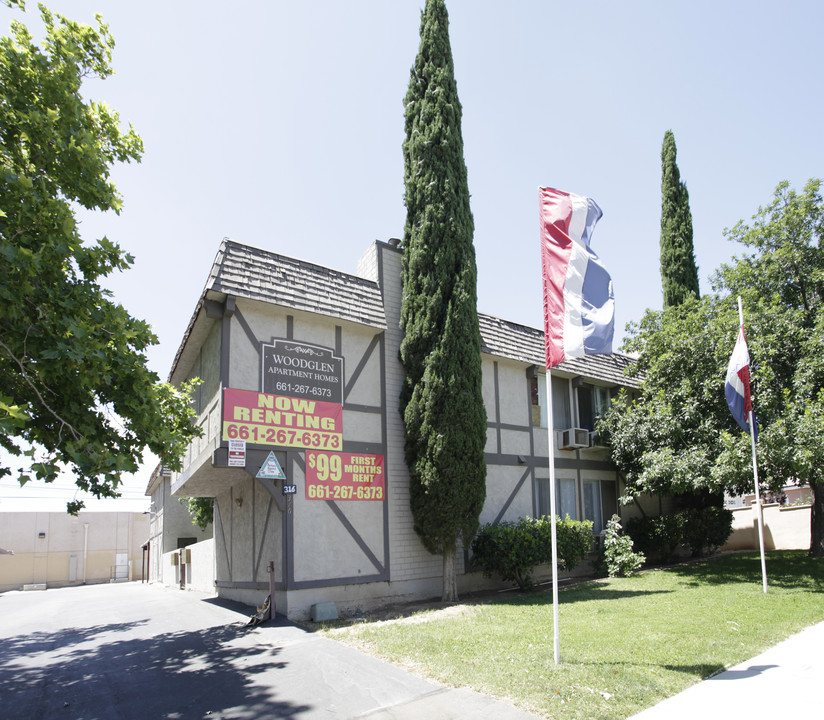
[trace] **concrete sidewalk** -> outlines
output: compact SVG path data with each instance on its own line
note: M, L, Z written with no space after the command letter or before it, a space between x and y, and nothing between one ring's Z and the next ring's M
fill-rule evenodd
M804 716L821 707L821 689L817 683L824 683L824 623L819 623L793 636L758 656L698 684L634 716L631 720L687 720L738 717L754 720Z

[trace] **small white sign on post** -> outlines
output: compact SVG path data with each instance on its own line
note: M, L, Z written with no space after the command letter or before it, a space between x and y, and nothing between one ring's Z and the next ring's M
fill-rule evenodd
M245 467L246 463L246 441L237 439L233 440L229 440L228 461L228 467Z

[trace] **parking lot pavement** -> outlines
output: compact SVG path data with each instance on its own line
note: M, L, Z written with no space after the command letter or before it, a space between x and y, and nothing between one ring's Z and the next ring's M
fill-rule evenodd
M17 720L171 718L186 720L193 718L276 718L325 719L367 717L377 720L416 718L524 720L534 717L500 701L466 690L445 688L284 621L249 629L244 626L253 609L195 593L137 583L120 583L0 594L0 715Z

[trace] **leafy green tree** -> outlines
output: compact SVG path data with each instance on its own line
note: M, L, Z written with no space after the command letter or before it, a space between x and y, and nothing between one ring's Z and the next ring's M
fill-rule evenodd
M726 232L728 238L753 250L719 269L714 278L715 293L647 314L639 325L630 326L626 349L640 353L637 372L644 374L638 399L622 392L605 416L601 428L612 444L613 458L626 477L628 498L643 493L716 494L726 490L739 495L750 490L753 482L749 436L739 431L725 403L723 385L739 322L735 297L742 296L750 356L753 403L760 430L758 438L759 478L766 490L777 491L787 483L809 484L812 490L811 555L824 555L824 245L824 211L819 180L810 180L803 193L795 193L785 182L778 186L772 204L759 210L750 225L742 222Z
M824 211L820 179L811 179L800 193L790 188L786 181L778 185L771 204L760 208L749 224L741 222L725 234L753 251L718 269L715 281L718 288L742 297L746 312L756 323L757 350L751 351L756 363L756 374L761 381L759 394L754 396L760 421L765 428L763 435L764 455L774 468L779 466L784 479L810 484L813 496L811 519L811 554L824 557L824 400Z
M662 149L662 200L660 250L660 260L664 302L664 307L682 304L688 296L699 297L699 280L694 254L692 219L687 188L680 178L680 174L676 161L677 150L673 133L668 130L665 134Z
M180 502L185 505L192 518L192 524L198 526L201 530L205 530L213 521L214 509L214 498L208 497L192 497L190 498L181 498Z
M0 281L0 446L12 456L28 456L18 478L22 485L33 476L51 482L65 466L74 473L77 485L99 497L115 497L122 473L137 470L146 446L175 468L188 441L199 432L192 426L186 387L181 392L161 382L146 366L145 348L158 341L147 324L130 316L98 283L111 272L128 268L133 259L107 238L86 244L79 233L73 207L119 212L121 199L108 175L113 162L139 160L143 144L133 129L121 131L118 114L102 103L86 102L79 91L85 76L109 77L113 39L98 15L96 28L56 15L39 6L46 37L40 48L22 22L12 20L10 36L0 39L0 256L4 260ZM68 510L78 512L83 502L71 502ZM0 475L12 474L11 467L0 467ZM5 0L7 7L23 3Z
M726 483L713 472L716 458L722 450L722 431L732 432L737 427L726 405L724 386L726 370L738 325L735 304L709 295L699 300L689 296L681 305L668 307L661 311L648 311L640 323L628 326L629 336L623 349L640 354L634 371L642 378L640 398L623 390L617 397L601 422L601 428L607 435L615 462L624 474L629 498L645 493L702 496L707 499L723 492Z
M443 555L443 600L456 600L455 554L459 536L467 545L475 533L485 497L485 466L486 415L482 399L480 337L477 313L477 281L473 240L474 225L471 212L461 130L461 107L458 99L448 32L448 16L443 0L427 0L422 16L419 48L405 99L405 140L403 146L407 216L403 244L402 277L404 290L401 317L402 341L399 354L407 375L401 393L401 408L406 432L405 452L410 474L410 501L415 529L428 552Z

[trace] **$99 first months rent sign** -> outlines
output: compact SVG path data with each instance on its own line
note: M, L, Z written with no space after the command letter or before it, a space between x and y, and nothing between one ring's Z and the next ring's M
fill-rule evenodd
M306 451L306 500L350 500L383 501L385 494L384 456L353 453L331 453L315 451Z

